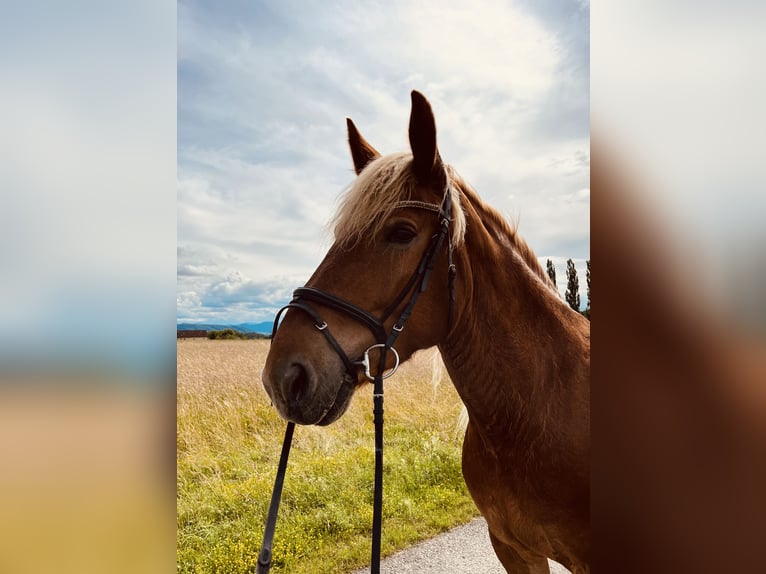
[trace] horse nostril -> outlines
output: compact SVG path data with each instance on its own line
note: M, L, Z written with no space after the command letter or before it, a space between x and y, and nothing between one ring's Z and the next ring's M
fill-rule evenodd
M305 368L300 363L294 363L290 369L287 382L288 394L288 400L292 405L297 406L306 395L309 388L309 377Z

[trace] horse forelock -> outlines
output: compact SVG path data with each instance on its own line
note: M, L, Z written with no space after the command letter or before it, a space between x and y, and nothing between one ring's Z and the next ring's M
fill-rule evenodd
M412 153L397 153L377 158L370 162L349 187L341 198L338 210L330 223L336 243L345 246L352 246L364 240L372 240L395 210L400 207L400 202L413 200L417 184L412 168ZM461 244L465 234L465 216L462 210L459 190L453 185L450 189L452 200L451 240L454 247Z

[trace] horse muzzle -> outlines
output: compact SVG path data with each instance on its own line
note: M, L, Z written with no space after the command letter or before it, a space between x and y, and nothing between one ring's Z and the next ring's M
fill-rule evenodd
M279 413L284 419L303 425L327 425L338 419L348 408L353 392L358 384L357 380L339 371L334 376L319 374L309 361L293 359L289 361L279 362L263 370L262 377L263 385Z

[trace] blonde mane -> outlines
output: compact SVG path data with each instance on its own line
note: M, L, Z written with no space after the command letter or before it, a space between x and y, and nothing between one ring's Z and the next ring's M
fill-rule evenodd
M453 187L457 189L460 196L475 209L482 222L496 240L506 244L517 253L536 276L560 298L560 295L556 287L525 240L520 236L516 225L510 225L506 219L494 208L482 200L474 189L458 174L453 169L448 167L448 171Z
M412 199L417 184L411 168L412 153L403 152L380 157L370 162L350 186L341 199L338 211L330 222L336 243L348 247L354 246L365 238L371 239L376 235L393 212L407 202L411 205L420 203ZM484 225L500 240L507 243L517 252L532 271L551 289L558 292L532 250L498 211L485 203L451 166L445 165L450 185L452 202L451 242L455 248L463 243L466 230L466 218L461 201L467 201L479 214Z

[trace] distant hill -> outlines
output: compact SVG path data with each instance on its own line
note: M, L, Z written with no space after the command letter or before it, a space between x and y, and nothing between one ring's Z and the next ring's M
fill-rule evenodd
M230 324L217 324L195 323L177 323L177 330L195 330L218 331L226 329L233 329L242 333L257 333L267 335L271 335L273 323L270 320L269 322Z

